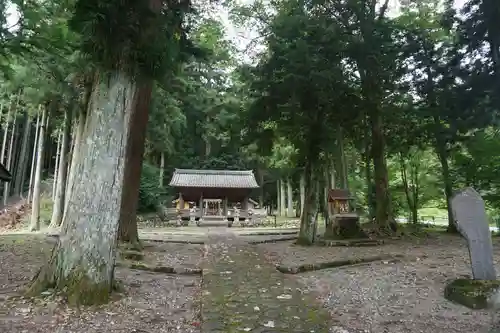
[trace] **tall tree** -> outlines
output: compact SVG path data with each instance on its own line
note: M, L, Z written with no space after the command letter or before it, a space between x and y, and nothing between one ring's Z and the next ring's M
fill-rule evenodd
M180 47L187 39L181 25L174 25L177 29L172 29L172 18L176 22L182 21L182 16L189 9L190 3L171 4L163 9L160 1L138 3L131 0L102 3L98 1L78 1L70 23L72 28L81 34L81 48L96 64L98 69L95 76L82 141L75 171L79 176L74 182L67 210L64 216L62 233L49 261L40 271L31 285L30 292L35 293L50 287L65 292L71 304L91 304L107 301L112 290L116 247L125 172L126 153L140 89L152 79L159 78L168 70L172 58L176 57Z

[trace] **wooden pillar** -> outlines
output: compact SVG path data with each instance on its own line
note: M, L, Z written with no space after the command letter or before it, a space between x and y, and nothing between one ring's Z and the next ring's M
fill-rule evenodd
M179 193L178 203L179 205L179 210L183 210L184 208L184 200L182 194L183 193Z
M199 201L199 205L201 213L200 219L202 216L203 218L204 212L205 214L203 203L204 203L203 200L203 196L201 193Z
M247 196L243 199L242 204L242 210L246 210L244 211L248 210L249 200L248 196Z
M228 199L226 196L223 200L223 212L224 216L227 216L228 210Z

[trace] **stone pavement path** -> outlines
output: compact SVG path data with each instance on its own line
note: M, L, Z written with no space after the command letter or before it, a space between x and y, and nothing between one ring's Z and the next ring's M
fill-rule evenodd
M301 289L301 285L291 277L283 275L258 252L255 245L250 245L241 238L233 234L227 233L223 235L209 235L209 242L205 247L203 266L204 270L202 304L202 332L219 333L231 333L242 332L265 333L277 332L290 333L329 333L330 319L326 311L315 301L313 296L308 294Z

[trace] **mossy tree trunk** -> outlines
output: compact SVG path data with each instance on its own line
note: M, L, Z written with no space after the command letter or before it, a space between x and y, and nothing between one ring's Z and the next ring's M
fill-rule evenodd
M297 243L303 245L312 245L315 240L318 214L320 207L319 190L318 185L319 185L314 164L308 161L305 167L305 200L301 220L299 233Z
M13 120L11 134L8 151L7 160L5 164L5 165L9 171L10 169L12 173L14 173L13 166L14 144L14 140L17 130L17 105L18 107L17 103L15 108L13 116ZM4 184L3 203L5 207L7 204L10 193L10 182Z
M60 158L61 154L62 138L62 132L59 131L58 136L57 134L56 149L55 164L53 176L52 191L52 201L56 201L56 197L57 183L59 179L58 177Z
M264 185L264 169L261 167L259 167L257 172L259 180L259 183L258 183L260 187L259 192L259 207L262 209L264 206L264 196L265 192Z
M280 210L279 215L282 216L286 216L286 182L283 177L281 180L280 178L280 185L279 189L280 199Z
M334 188L331 183L331 175L328 164L326 163L324 173L324 178L321 186L323 190L320 202L321 202L321 210L324 218L325 224L325 237L327 237L329 231L333 230L332 226L333 220L332 222L332 217L330 213L330 209L328 200L329 192L330 188Z
M159 180L159 188L163 188L164 186L164 182L165 164L165 153L163 152L161 152L160 157L160 161Z
M136 247L140 247L139 240L136 214L137 214L138 203L140 183L146 133L152 89L152 83L149 82L138 88L133 112L131 116L131 129L128 135L124 182L122 194L122 199L120 212L119 235L119 241L133 244Z
M66 111L64 118L64 123L62 135L60 153L57 175L58 175L55 199L54 202L50 227L55 228L60 226L63 218L66 191L68 168L69 151L71 131L72 115L71 111Z
M37 118L35 130L35 136L32 151L31 157L31 162L30 175L29 184L28 201L31 202L32 200L33 194L33 190L36 161L37 159L37 150L39 138L40 126L41 128L40 120L41 116L40 115L40 106L37 111Z
M293 206L293 197L292 184L291 177L288 177L287 180L286 184L287 192L287 217L294 217Z
M365 179L367 191L366 194L366 200L368 208L368 217L371 222L375 217L375 212L374 191L372 172L371 144L369 127L368 122L365 118L365 122L364 127L365 127L364 140L364 148L363 155L364 163Z
M24 115L23 135L21 143L19 158L19 176L16 178L14 188L14 195L22 195L27 170L28 152L28 144L31 131L31 118L27 111Z
M445 193L445 197L447 205L448 221L448 226L447 231L451 233L458 233L454 220L453 213L451 205L451 201L453 194L453 188L452 181L450 176L448 158L448 151L446 146L446 142L442 134L444 130L442 127L439 117L435 116L434 118L435 130L435 147L441 166L442 176L444 184Z
M283 203L281 201L281 190L280 192L281 185L281 178L277 180L276 184L277 188L276 187L277 199L277 207L276 214L277 216L281 216L281 207Z
M68 205L69 199L71 195L76 176L76 169L78 160L80 156L80 149L82 142L85 128L86 118L86 112L79 111L78 118L76 123L72 151L71 161L67 178L67 184L65 200L63 218L64 222L64 216L66 212Z
M336 131L336 152L335 161L337 165L336 171L336 175L338 175L339 188L348 189L348 180L347 165L345 156L344 143L344 135L343 128L339 125Z
M301 219L303 214L305 202L305 174L303 171L300 176L299 188L300 198L300 217Z
M11 118L11 106L9 106L7 111L7 115L6 115L4 124L3 129L3 135L2 146L0 154L0 161L1 163L5 163L5 153L7 145L8 137L8 131Z
M374 166L375 194L376 198L375 216L378 226L385 231L396 230L397 226L393 219L391 201L389 190L389 185L387 165L385 155L385 140L383 130L383 124L381 112L377 110L378 111L372 111L371 117L372 155Z
M115 72L105 76L96 78L99 83L92 92L92 106L88 116L75 172L79 175L75 180L63 223L63 230L49 262L39 271L30 288L29 294L36 294L48 288L65 293L70 304L93 304L107 302L112 291L117 238L125 168L127 139L135 101L136 85L129 76L121 72Z
M39 135L37 144L36 155L36 162L34 174L32 198L31 202L31 206L30 231L36 231L40 229L40 206L41 184L41 176L43 164L43 156L45 144L45 131L47 127L48 113L48 105L46 106L42 106L42 112L39 131Z

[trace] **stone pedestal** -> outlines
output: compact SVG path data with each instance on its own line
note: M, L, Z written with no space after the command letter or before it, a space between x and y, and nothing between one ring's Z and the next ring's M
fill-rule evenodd
M189 222L193 222L194 224L196 215L196 209L194 208L190 210L189 221Z
M368 238L368 235L361 229L359 221L359 216L356 214L349 213L351 214L335 214L332 218L333 220L325 231L325 239L357 239Z

